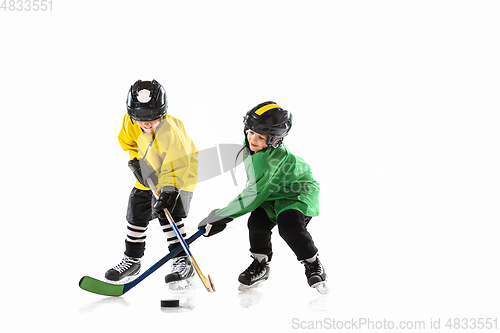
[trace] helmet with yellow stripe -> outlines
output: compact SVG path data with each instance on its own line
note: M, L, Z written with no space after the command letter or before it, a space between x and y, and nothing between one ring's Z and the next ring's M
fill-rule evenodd
M274 148L279 147L282 143L283 139L287 136L292 124L292 116L290 112L281 108L281 107L274 102L269 101L260 104L248 111L244 119L244 123L245 127L244 132L251 130L257 133L267 136L267 145Z

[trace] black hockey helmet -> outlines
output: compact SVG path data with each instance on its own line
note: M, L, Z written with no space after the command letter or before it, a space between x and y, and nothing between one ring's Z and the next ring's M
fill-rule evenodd
M249 111L244 118L244 126L245 124L244 132L251 130L257 133L267 136L267 145L275 148L280 146L283 140L287 135L292 125L292 116L290 112L283 109L274 102L268 101L258 105Z
M155 80L149 81L145 81L137 80L131 87L128 93L127 102L126 101L128 114L133 120L140 121L152 121L166 116L167 112L167 98L164 87ZM143 90L149 90L149 100L144 102L139 101L139 92Z

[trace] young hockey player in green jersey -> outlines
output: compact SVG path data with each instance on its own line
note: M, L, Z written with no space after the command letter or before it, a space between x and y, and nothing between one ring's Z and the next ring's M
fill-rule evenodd
M125 242L125 255L120 263L106 272L105 276L108 280L117 281L139 274L140 268L140 258L144 256L146 233L150 221L157 217L168 241L170 250L178 246L179 242L163 211L166 207L171 214L183 237L186 236L182 219L187 216L197 179L198 162L197 157L198 152L193 142L187 134L181 120L167 114L167 98L164 88L156 81L145 81L137 80L129 91L127 101L127 113L124 117L122 127L118 137L119 142L123 150L130 152L128 165L136 178L136 183L130 194L126 217L127 223L127 234ZM181 252L173 261L172 272L165 277L165 282L170 283L188 279L194 275L194 270L185 253ZM147 178L151 178L157 187L159 196L157 201L147 184Z
M309 165L303 160L289 151L283 144L283 140L290 130L292 123L292 115L273 102L266 102L258 105L248 112L244 119L245 145L243 149L244 164L248 179L247 188L224 208L215 210L199 224L199 228L206 228L206 236L211 236L223 230L228 222L247 213L251 213L248 222L250 246L253 262L239 277L239 282L244 286L250 286L268 278L270 271L269 263L272 257L271 230L277 225L280 235L304 265L309 286L318 287L318 291L325 292L327 276L318 256L318 251L308 230L307 226L313 216L317 216L319 212L319 185L314 179Z

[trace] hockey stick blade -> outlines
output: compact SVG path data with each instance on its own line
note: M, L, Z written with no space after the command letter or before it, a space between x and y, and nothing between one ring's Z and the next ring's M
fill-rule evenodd
M125 284L115 284L106 282L87 276L82 277L79 282L80 288L89 292L106 296L120 296L124 294L134 287L151 274L176 255L182 250L182 246L178 246L168 254L154 264L147 270L135 279ZM201 229L186 240L187 244L190 244L205 233L205 229Z

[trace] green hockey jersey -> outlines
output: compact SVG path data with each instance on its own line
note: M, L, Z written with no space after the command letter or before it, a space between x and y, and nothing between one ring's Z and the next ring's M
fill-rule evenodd
M313 177L310 166L301 158L292 153L282 144L279 148L270 148L253 154L246 146L243 155L248 182L246 188L224 208L217 210L215 215L233 218L239 217L260 207L264 209L271 220L276 223L278 215L284 210L293 209L300 211L306 216L317 216L319 212L319 184Z

